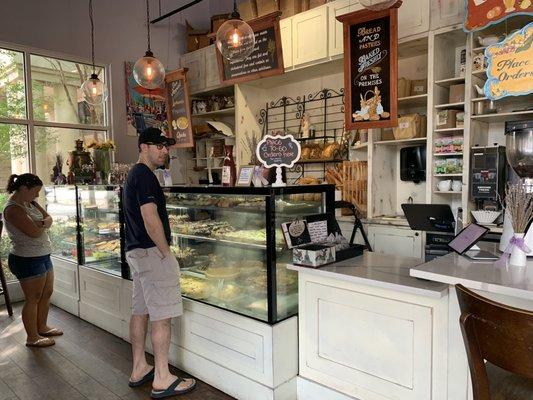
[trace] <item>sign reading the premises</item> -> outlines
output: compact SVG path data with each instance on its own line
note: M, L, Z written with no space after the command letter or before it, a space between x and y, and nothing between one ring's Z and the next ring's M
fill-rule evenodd
M274 167L285 167L292 168L295 162L300 159L301 149L299 142L295 140L292 135L281 135L275 136L269 135L265 135L262 140L258 144L256 150L256 154L260 162L267 168Z
M397 125L397 19L398 7L403 3L400 1L388 9L380 11L363 10L336 17L343 24L344 34L344 67L345 89L345 124L347 129L359 129L392 127Z
M520 30L511 35L501 42L490 46L485 49L485 55L488 61L487 74L488 79L485 84L484 89L486 97L495 100L508 96L519 96L533 93L533 21Z
M171 135L176 141L175 147L193 147L194 143L191 123L189 89L186 75L187 69L183 68L168 73L165 78L167 107L167 117Z
M280 12L275 12L248 22L254 32L255 36L255 46L250 56L243 60L237 61L228 60L221 55L220 51L216 50L221 81L226 84L234 84L280 74L284 74L284 70L279 23L279 18Z
M466 9L464 27L464 31L469 32L480 30L485 28L490 25L496 24L506 19L511 16L522 14L527 15L533 15L533 2L530 0L465 0L466 4Z

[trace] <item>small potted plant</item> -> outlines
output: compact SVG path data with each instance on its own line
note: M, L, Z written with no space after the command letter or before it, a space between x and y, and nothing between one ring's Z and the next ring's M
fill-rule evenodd
M110 152L116 149L115 145L112 140L100 142L98 141L94 141L88 144L86 147L93 150L93 156L95 168L96 172L100 174L102 183L107 184L108 182L108 177L111 170L111 156Z

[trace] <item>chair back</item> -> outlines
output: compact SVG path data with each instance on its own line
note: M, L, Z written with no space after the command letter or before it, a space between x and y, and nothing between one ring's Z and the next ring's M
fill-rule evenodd
M489 385L484 360L508 371L533 380L533 312L508 306L485 298L459 284L455 286L461 311L460 322L463 337L465 344L472 381L474 400L490 400Z

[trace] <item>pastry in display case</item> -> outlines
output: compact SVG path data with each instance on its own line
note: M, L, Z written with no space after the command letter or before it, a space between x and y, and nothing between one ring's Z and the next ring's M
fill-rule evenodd
M334 198L334 187L330 185L307 185L275 188L215 187L164 187L172 235L171 249L180 263L181 274L180 283L182 296L273 324L298 313L297 274L287 269L285 264L292 261L292 251L287 248L280 228L282 223L309 215L333 212Z
M60 258L73 263L78 264L78 242L77 205L77 188L73 185L60 185L56 186L45 186L44 190L46 210L52 217L54 222L48 231L52 247L52 256Z
M84 185L78 187L78 198L81 238L82 258L80 263L85 266L97 269L120 276L122 256L120 210L120 188L116 186L102 186Z

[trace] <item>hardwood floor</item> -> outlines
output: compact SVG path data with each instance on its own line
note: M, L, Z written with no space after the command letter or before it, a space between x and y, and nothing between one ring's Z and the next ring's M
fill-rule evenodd
M82 320L60 309L51 307L49 319L50 325L61 328L66 334L57 338L55 346L39 349L33 349L25 346L26 337L20 316L22 302L14 306L15 316L10 319L4 306L0 306L0 400L63 400L78 400L92 399L96 400L149 399L151 386L148 382L140 388L132 389L127 386L131 365L131 352L129 344L121 339ZM188 400L229 400L233 398L210 386L203 382L198 382L197 388L191 393L173 398ZM180 376L189 376L173 367L172 372ZM152 364L152 356L148 359Z

